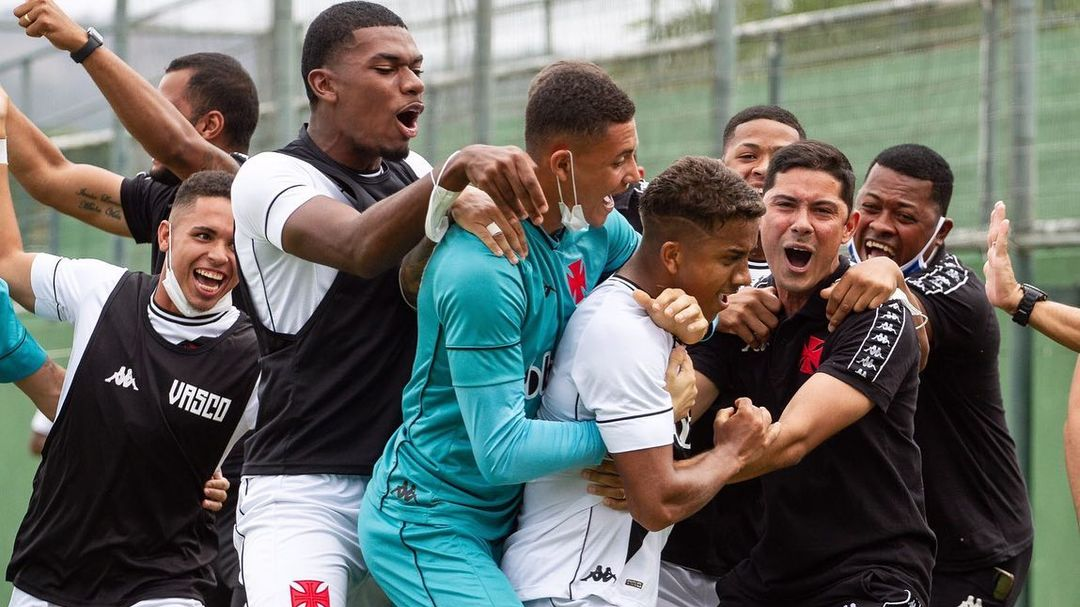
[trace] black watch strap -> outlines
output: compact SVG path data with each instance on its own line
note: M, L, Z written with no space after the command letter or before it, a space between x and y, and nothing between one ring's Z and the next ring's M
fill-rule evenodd
M1012 316L1012 321L1022 326L1026 326L1030 320L1030 316L1035 304L1038 302L1047 300L1048 296L1045 292L1029 284L1020 284L1023 293L1023 297L1018 305L1016 312Z
M104 41L103 37L95 28L91 27L86 30L88 38L87 42L80 48L70 54L73 61L80 64L96 50L103 45Z

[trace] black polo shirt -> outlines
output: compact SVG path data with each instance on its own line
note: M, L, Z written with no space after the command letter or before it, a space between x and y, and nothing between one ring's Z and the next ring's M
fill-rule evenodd
M984 283L952 254L942 248L925 271L907 280L922 302L932 327L932 341L928 364L922 373L914 435L922 451L928 522L938 538L937 569L948 571L965 570L993 565L1021 553L1032 544L1033 534L1031 514L1025 484L1018 464L1014 442L1008 432L1002 401L998 364L1000 336L996 315L985 295Z
M825 373L860 391L874 404L863 418L823 442L797 465L761 477L765 511L763 531L748 560L741 562L721 584L721 593L751 598L762 604L810 604L840 582L870 573L912 590L926 603L935 545L925 518L919 451L913 439L918 380L918 346L911 316L899 302L891 301L874 310L850 315L834 332L828 333L824 299L814 297L792 317L782 317L765 348L751 351L738 337L722 335L690 350L697 370L731 393L748 396L779 419L791 398L813 374ZM819 292L847 271L847 260L841 259L838 269L814 288Z

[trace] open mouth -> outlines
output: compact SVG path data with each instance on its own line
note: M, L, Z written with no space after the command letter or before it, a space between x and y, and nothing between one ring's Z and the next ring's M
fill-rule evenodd
M423 105L419 103L409 104L404 110L399 112L395 115L402 129L408 137L415 137L418 131L418 120L424 109Z
M207 269L198 268L193 271L194 281L195 285L199 292L207 296L212 297L219 293L224 286L225 282L225 274Z
M893 247L877 241L867 239L864 244L865 256L868 258L886 256L894 259L896 252Z
M813 255L812 251L798 247L785 247L784 250L787 261L793 267L799 269L805 268L809 263Z

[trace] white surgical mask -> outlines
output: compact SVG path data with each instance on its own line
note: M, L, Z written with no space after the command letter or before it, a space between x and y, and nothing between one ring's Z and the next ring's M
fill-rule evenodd
M570 176L572 188L574 205L572 209L565 204L561 187L561 181L556 178L556 184L558 189L559 199L560 216L562 225L570 232L578 232L587 229L589 226L584 216L584 211L578 200L572 152L567 150L569 156L570 172Z
M901 271L906 278L925 270L929 267L929 260L937 253L937 247L933 245L937 235L944 223L946 217L941 217L937 223L933 233L924 246L914 258L900 266ZM858 263L862 261L855 246L854 238L848 242L848 248L849 256L853 263Z
M222 296L214 306L206 310L200 310L194 307L185 296L179 283L176 278L176 274L171 264L172 238L172 227L170 222L169 231L169 247L166 252L164 276L162 280L162 284L168 296L182 316L189 318L213 315L226 311L232 306L232 295L231 290Z

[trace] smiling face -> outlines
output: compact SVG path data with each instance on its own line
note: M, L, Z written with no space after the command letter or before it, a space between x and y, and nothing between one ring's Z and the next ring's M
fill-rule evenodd
M951 220L947 220L935 234L935 229L941 217L940 209L932 198L933 183L927 180L917 179L878 164L874 164L856 198L860 219L854 236L856 249L862 259L881 256L887 256L899 265L903 265L915 258L932 238L935 244L930 247L941 246L952 225Z
M192 306L199 310L209 310L226 294L234 288L238 281L237 264L233 243L233 217L229 199L218 197L199 197L193 202L191 207L172 214L170 222L162 222L158 232L159 247L170 254L170 265L185 297ZM163 301L155 297L157 302L168 311L176 313L177 309L166 294ZM158 290L164 292L160 284Z
M763 186L768 165L774 153L779 149L800 140L799 132L789 125L769 119L761 118L739 124L734 130L730 139L725 147L722 161L724 165L739 174L747 183L760 192Z
M613 196L625 191L629 184L636 183L640 178L640 169L636 163L637 137L636 124L633 119L626 123L610 125L602 137L572 147L573 178L571 178L570 156L565 149L553 152L551 158L567 207L572 207L575 201L574 188L576 182L577 202L582 205L585 218L589 225L596 227L602 226L614 207Z
M380 158L399 160L408 156L410 140L418 134L418 119L424 108L421 98L425 87L420 78L423 59L409 31L401 27L379 26L354 30L352 44L338 52L325 67L312 70L307 79L318 97L318 106L328 105L334 126L345 148L363 164L375 162Z
M673 278L673 286L683 289L686 293L696 298L706 318L712 319L727 306L726 296L735 293L739 288L750 284L748 258L757 241L759 220L732 219L711 231L697 230L698 237L678 243L679 258Z
M795 168L776 175L774 185L764 195L766 213L762 221L761 233L763 249L778 288L790 293L800 295L810 293L819 282L831 274L837 268L839 247L850 238L858 217L857 212L850 215L841 193L842 187L838 180L826 172L802 168Z

